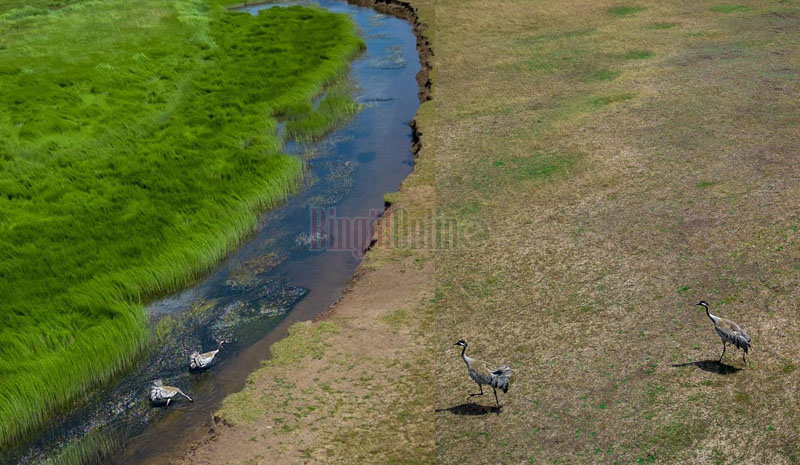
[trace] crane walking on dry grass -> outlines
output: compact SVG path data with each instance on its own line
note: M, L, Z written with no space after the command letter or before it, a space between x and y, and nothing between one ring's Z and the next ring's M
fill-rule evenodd
M730 343L743 350L743 361L747 365L746 355L751 346L751 337L743 331L737 324L729 320L721 318L710 313L707 301L700 301L697 305L704 307L708 316L712 320L716 332L723 342L723 351L719 361L721 362L725 354L727 343Z
M179 394L187 398L192 403L193 399L184 393L177 387L163 385L162 379L159 379L154 381L149 393L149 398L152 403L160 403L166 400L166 406L168 406L172 398Z
M509 380L512 375L512 371L508 366L503 365L498 368L494 368L485 362L468 357L465 353L467 346L467 342L462 339L453 345L462 346L462 351L461 356L467 366L470 378L478 384L481 393L470 394L469 398L479 395L483 395L482 385L488 385L493 388L497 407L500 407L496 389L501 389L505 394L508 390L509 386Z

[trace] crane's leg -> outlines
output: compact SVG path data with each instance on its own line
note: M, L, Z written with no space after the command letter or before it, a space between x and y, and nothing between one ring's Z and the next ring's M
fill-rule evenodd
M171 400L171 398L167 398L166 407L168 407Z
M743 353L743 361L746 366L747 363L746 357L746 353L744 350Z
M724 340L723 343L723 351L721 357L720 355L719 363L721 363L723 358L725 354L726 348L726 344Z
M496 400L496 404L498 409L500 408L496 388L493 387L494 393Z
M469 395L468 398L470 398L474 396L480 396L484 395L483 391L482 390L482 385L478 383L475 383L479 385L480 391L479 393L474 393Z

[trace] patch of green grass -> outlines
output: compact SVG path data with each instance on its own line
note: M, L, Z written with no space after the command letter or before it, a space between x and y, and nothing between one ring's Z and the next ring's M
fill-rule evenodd
M643 7L633 6L617 6L617 7L608 8L607 12L611 15L619 17L626 17L635 15L635 14L646 10L647 8Z
M723 13L727 14L732 13L739 13L748 12L752 10L752 8L748 6L744 5L725 4L723 5L718 5L710 7L710 11L718 13Z
M399 308L381 317L381 321L386 324L390 326L395 331L399 330L402 326L407 325L408 321L408 315L406 309Z
M498 66L508 72L528 71L540 76L545 76L552 73L557 73L565 79L574 79L583 83L606 82L615 80L622 73L609 67L606 58L615 57L598 51L594 45L592 38L597 32L594 28L561 32L552 32L521 38L514 42L527 53L519 54L523 58L517 61L503 63Z
M627 52L623 55L623 59L632 60L637 60L650 58L653 56L653 52L646 50L635 50Z
M649 25L648 28L658 30L663 30L670 29L678 25L678 23L670 22L657 22Z
M289 328L287 337L271 346L269 360L262 362L262 368L251 374L245 389L225 398L220 409L215 415L229 425L243 425L251 423L260 416L270 412L262 398L262 393L257 389L253 388L254 382L262 373L292 365L307 357L318 359L323 356L327 347L325 338L340 331L339 325L329 322L322 322L316 325L311 322L301 322L293 325ZM285 379L276 378L276 383L284 388L293 389L292 384ZM276 425L283 423L283 419L274 417L273 421ZM284 424L283 432L290 431L293 427ZM322 391L330 390L330 386L322 384Z
M590 100L590 104L594 107L599 108L611 104L628 100L635 98L635 94L631 93L618 93L614 94L595 98Z
M514 160L516 169L520 176L526 179L536 180L548 178L566 171L580 156L576 154L572 154L556 152L551 152L539 151L530 156Z
M720 182L716 181L701 181L697 183L697 187L702 188L706 188L711 187L718 184Z
M283 200L299 181L303 170L299 159L281 154L276 131L277 117L283 109L302 107L298 120L321 111L328 118L307 128L315 134L350 110L342 95L314 110L309 101L345 74L349 59L364 47L348 17L301 7L268 9L255 16L231 12L202 0L86 1L52 9L7 9L0 22L4 48L0 56L0 222L0 434L0 445L42 422L48 413L128 364L147 336L145 312L140 304L142 297L175 288L209 267L256 225L257 213Z
M322 355L324 348L322 340L326 335L338 333L339 329L336 324L328 322L322 322L315 326L308 322L294 324L289 329L289 336L283 340L273 345L271 349L271 358L269 363L284 366L295 362L307 356L318 358Z
M781 368L781 370L784 374L788 374L793 372L797 369L796 365L790 363L785 365Z
M20 12L37 10L43 12L50 10L62 8L72 4L78 3L82 0L3 0L0 4L0 17L4 17L4 13L15 10L17 11L9 18L19 17Z
M399 198L400 194L397 192L392 192L390 193L385 193L382 198L385 206L390 206L396 203Z
M582 72L591 61L592 57L584 45L578 45L548 48L544 51L535 51L534 55L522 63L524 69L532 71L548 73L557 72Z
M590 73L587 76L589 81L607 82L615 80L620 74L620 72L607 69L600 69Z

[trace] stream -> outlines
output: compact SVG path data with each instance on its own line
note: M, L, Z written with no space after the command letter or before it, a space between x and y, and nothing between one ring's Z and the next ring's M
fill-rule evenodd
M75 406L52 420L50 426L0 454L1 464L71 463L166 464L182 458L188 446L206 437L213 414L226 395L241 390L248 376L268 357L270 345L286 336L289 325L317 317L336 301L360 262L369 240L369 223L383 212L383 194L396 191L413 168L411 121L419 105L416 75L421 69L412 27L407 21L337 0L319 0L244 7L240 9L256 15L261 9L303 4L350 15L358 26L367 45L366 52L350 64L350 80L355 99L364 108L321 141L308 145L285 140L284 151L303 158L307 164L303 185L286 203L261 216L257 230L197 283L151 302L146 309L158 336L133 366L104 386L77 400ZM167 407L153 407L148 400L148 388L156 378L184 390L195 402L178 399ZM211 368L201 373L188 372L189 353L215 349L221 341L225 341ZM337 224L354 226L352 230L313 227L334 216L340 220Z

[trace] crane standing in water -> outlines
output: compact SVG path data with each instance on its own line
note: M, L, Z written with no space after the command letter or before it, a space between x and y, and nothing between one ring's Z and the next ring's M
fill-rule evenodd
M202 354L196 351L191 354L189 358L189 365L191 370L201 370L206 368L210 365L217 354L220 350L224 341L221 341L217 349L215 350L203 353Z
M166 400L166 406L168 406L173 397L179 394L187 398L192 403L193 399L184 393L177 387L163 385L162 379L159 379L154 381L149 393L149 398L152 403L160 403Z

